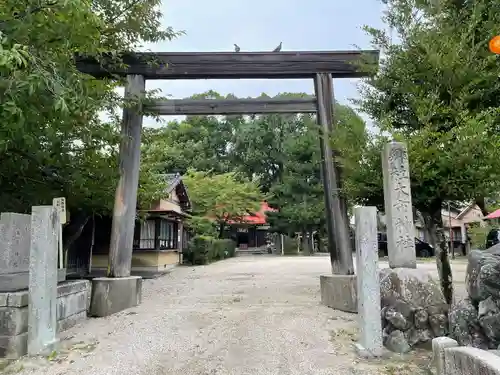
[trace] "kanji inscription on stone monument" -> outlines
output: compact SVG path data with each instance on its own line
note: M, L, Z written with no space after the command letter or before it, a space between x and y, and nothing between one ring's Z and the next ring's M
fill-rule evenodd
M415 236L411 195L408 155L405 144L397 142L390 142L385 146L382 157L384 185L384 193L386 220L389 263L390 268L404 267L409 268L416 268Z

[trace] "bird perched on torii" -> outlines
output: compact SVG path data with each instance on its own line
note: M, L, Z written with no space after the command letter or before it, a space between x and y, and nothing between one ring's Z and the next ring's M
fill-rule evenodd
M241 49L240 48L237 44L234 44L235 49L234 47L235 52L240 52Z
M282 48L282 42L280 42L280 44L271 52L280 52Z

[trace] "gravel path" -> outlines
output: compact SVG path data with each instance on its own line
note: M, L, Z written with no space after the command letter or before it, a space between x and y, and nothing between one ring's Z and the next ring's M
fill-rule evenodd
M53 359L22 360L13 367L17 374L112 375L206 375L281 374L285 375L332 374L390 374L385 361L360 361L355 355L352 344L356 336L356 316L327 308L319 305L319 274L330 272L328 257L294 257L248 256L222 261L208 266L190 267L179 267L170 274L154 280L146 280L143 285L143 303L137 307L106 318L91 319L63 333L62 340L63 347Z

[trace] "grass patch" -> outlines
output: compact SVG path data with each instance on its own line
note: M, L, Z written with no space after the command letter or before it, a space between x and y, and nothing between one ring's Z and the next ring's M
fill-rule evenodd
M74 344L68 349L73 350L89 353L95 350L97 346L98 343L96 342L86 343L82 341Z
M339 328L340 329L335 329L330 331L330 341L334 342L340 340L338 339L343 339L348 341L352 341L352 342L356 341L358 333L358 330L354 328L353 329L349 329Z

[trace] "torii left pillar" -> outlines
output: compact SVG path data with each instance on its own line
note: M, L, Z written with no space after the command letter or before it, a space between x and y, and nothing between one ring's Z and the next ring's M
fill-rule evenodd
M119 180L115 195L107 277L93 278L92 283L92 296L90 310L90 315L100 317L109 315L140 304L141 300L142 278L137 276L131 276L131 271L133 240L136 212L140 162L141 137L143 120L142 109L142 101L145 90L145 78L141 75L128 75L125 91L125 103L121 131L121 140L119 158Z

